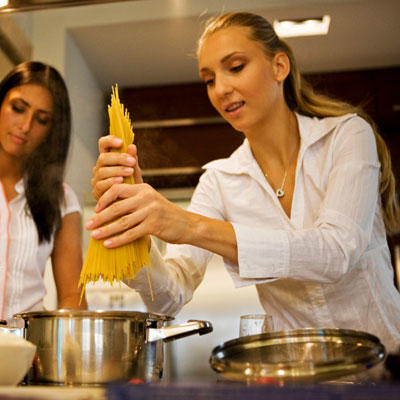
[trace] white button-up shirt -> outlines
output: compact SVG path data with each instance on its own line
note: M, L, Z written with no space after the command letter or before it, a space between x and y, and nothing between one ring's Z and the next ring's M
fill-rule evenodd
M238 265L224 263L236 286L255 284L260 301L266 312L272 315L276 329L289 329L309 327L356 329L376 334L390 350L400 345L400 295L393 284L393 270L387 244L378 189L380 169L374 135L370 125L356 115L319 119L297 115L301 140L296 169L296 175L290 219L284 211L274 191L267 181L253 156L247 140L229 158L208 163L192 198L189 210L206 216L232 222L236 236L238 249ZM163 259L153 245L151 250L152 266L150 274L155 300L150 300L146 275L141 271L135 280L127 282L140 292L149 310L174 315L189 300L202 279L211 254L207 251L187 245L168 245L166 254Z
M50 241L39 244L37 228L31 215L27 209L27 205L24 188L22 179L15 186L18 195L8 203L0 181L0 274L0 319L8 319L18 312L38 310L43 309L43 298L46 292L43 276L47 261L53 249L54 239L54 234ZM64 185L65 199L61 206L61 217L73 212L80 211L80 206L76 195L68 185Z

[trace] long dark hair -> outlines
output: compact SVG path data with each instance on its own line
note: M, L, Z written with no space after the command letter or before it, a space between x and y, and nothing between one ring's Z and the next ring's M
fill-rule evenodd
M37 84L49 90L53 99L53 116L51 128L44 140L27 159L24 164L24 174L23 178L28 207L37 228L40 243L50 240L54 232L59 228L61 221L61 212L60 207L64 198L63 180L71 133L71 113L68 92L64 80L56 69L44 63L31 61L20 64L11 70L0 83L0 107L8 91L16 87L27 84Z
M395 178L392 170L390 153L374 122L361 108L315 92L311 86L300 74L293 52L288 44L277 36L272 26L266 19L259 15L246 12L230 12L209 20L197 46L199 50L204 40L215 32L233 26L250 28L250 38L262 45L267 56L272 57L278 52L283 52L288 56L290 63L290 73L284 83L284 92L286 103L291 110L303 115L322 118L326 117L339 116L349 113L356 113L369 122L373 128L376 141L381 170L379 186L383 209L383 213L386 229L389 234L399 232L400 208L396 197Z

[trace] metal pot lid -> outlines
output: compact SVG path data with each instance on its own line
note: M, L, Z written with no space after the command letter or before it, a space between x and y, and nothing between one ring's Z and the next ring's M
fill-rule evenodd
M52 311L37 311L20 313L15 315L15 317L19 317L24 319L37 318L77 318L100 319L125 319L141 321L168 321L173 319L173 317L159 314L134 311L104 310L86 310L64 309L60 309Z
M334 329L311 329L304 329L266 333L238 338L224 343L214 348L210 358L210 363L213 369L227 379L235 381L260 382L278 383L283 382L299 382L331 380L343 376L355 374L370 368L381 362L385 355L385 348L376 336L363 332L350 330Z

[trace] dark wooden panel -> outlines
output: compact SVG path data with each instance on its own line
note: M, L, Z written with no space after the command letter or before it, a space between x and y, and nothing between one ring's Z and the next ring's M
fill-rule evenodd
M379 119L396 126L400 129L400 68L390 68L392 69L375 70L376 86L376 95Z
M212 160L229 156L242 142L244 137L242 133L235 131L229 124L218 124L214 125L201 125L195 126L158 129L135 130L135 142L139 148L138 152L139 162L142 169L165 168L194 167L199 167Z
M315 90L324 94L329 95L335 98L346 101L354 105L361 105L371 117L375 118L377 115L377 106L375 96L375 78L374 71L347 71L345 72L339 72L305 75L305 78L311 83Z
M213 116L219 115L212 106L208 99L205 85L200 83L190 83L188 84L172 85L152 87L124 88L120 90L120 97L122 101L128 109L132 117L133 121L173 119L178 118L195 118Z

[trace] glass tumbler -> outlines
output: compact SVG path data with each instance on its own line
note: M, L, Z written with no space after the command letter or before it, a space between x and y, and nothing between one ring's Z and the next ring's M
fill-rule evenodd
M271 315L263 314L249 314L243 315L240 318L239 337L257 334L270 332L274 330L273 319Z

